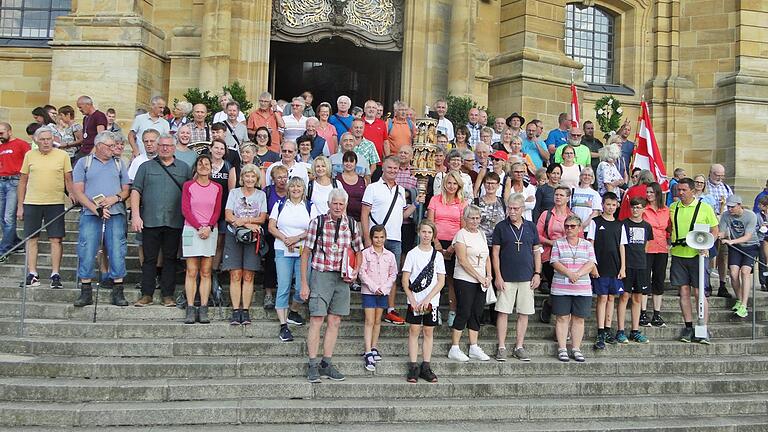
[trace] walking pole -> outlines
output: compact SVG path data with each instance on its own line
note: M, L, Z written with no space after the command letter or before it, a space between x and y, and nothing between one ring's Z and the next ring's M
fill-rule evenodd
M28 248L25 247L24 262L24 268L22 277L23 279L21 285L21 294L20 313L20 317L18 333L18 337L23 338L24 334L26 307L27 293L26 280L28 269Z
M101 266L99 262L99 256L102 252L104 241L106 221L102 216L101 218L102 222L100 239L99 248L96 254L94 262L99 269L98 274L98 280L96 284L96 291L94 300L93 323L96 323L97 315L98 304L99 294L99 290L103 274L102 275Z

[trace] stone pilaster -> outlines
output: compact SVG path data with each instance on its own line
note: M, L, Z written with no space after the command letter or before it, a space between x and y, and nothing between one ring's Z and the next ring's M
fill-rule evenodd
M153 8L152 2L144 0L82 0L75 3L73 14L58 18L54 38L50 43L52 50L51 89L50 100L53 105L73 104L77 97L84 94L93 96L99 109L114 107L123 123L130 121L137 106L146 106L151 96L165 94L166 74L165 33L151 23Z
M270 50L272 1L268 0L257 1L247 0L235 0L231 3L233 8L232 19L232 32L229 81L238 80L245 88L250 99L255 100L261 92L266 91L268 87Z
M232 0L210 0L205 2L203 18L200 57L200 78L199 87L204 90L209 90L213 92L220 92L222 87L230 82L230 73L231 39L239 36L233 35L232 20Z

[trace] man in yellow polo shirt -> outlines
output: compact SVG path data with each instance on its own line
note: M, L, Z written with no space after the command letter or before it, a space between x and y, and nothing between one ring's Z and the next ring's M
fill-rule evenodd
M64 212L64 203L70 200L64 195L65 188L73 196L72 166L69 156L65 151L53 147L53 130L46 125L34 132L33 139L39 148L26 152L22 165L17 194L18 203L17 210L17 219L24 221L24 236L28 236L39 229L44 221L49 222ZM51 263L52 269L50 287L55 289L62 288L61 278L59 273L62 256L62 239L65 234L65 223L62 216L46 228L51 246ZM38 238L34 237L27 242L28 272L26 279L26 286L39 286L39 279L37 268Z
M680 342L698 342L704 344L710 344L709 336L700 339L694 338L692 308L690 296L692 290L698 304L698 280L699 264L698 257L699 251L688 246L685 241L686 236L693 228L695 224L705 224L710 227L710 231L717 239L718 233L718 220L711 206L695 198L693 194L694 186L693 180L689 178L684 178L679 181L677 189L680 200L673 203L670 209L670 223L672 247L670 251L672 258L670 270L670 283L680 289L680 305L685 325L679 338ZM705 285L704 314L704 322L708 322L708 303L706 298L710 292L711 288ZM708 258L705 262L705 268L708 268ZM701 252L708 255L708 251Z

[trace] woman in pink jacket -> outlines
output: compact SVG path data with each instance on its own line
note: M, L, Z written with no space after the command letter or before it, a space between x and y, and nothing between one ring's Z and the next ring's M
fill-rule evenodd
M359 272L359 278L362 284L362 306L365 314L364 335L365 352L364 357L365 369L371 372L375 371L376 361L381 360L381 355L376 347L379 337L382 314L388 306L388 295L397 276L397 264L394 254L384 248L386 237L386 231L384 225L375 225L370 229L371 246L362 251L362 261Z

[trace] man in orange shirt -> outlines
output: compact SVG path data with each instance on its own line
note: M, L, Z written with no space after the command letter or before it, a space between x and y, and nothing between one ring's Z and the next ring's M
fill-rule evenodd
M258 108L251 113L247 120L247 125L248 135L251 140L254 140L254 134L259 127L265 127L270 131L271 139L269 149L279 153L280 149L281 139L279 128L284 127L282 116L282 112L279 108L269 92L263 92L258 99Z
M364 132L363 136L374 144L380 160L383 160L384 156L384 142L388 139L387 125L385 122L377 117L378 106L376 102L372 100L365 101L364 110Z
M399 150L402 145L412 145L415 132L415 125L407 117L407 113L409 109L406 103L401 101L395 101L394 106L395 117L387 122L387 134L388 132L387 145L383 147L385 156L398 154Z

